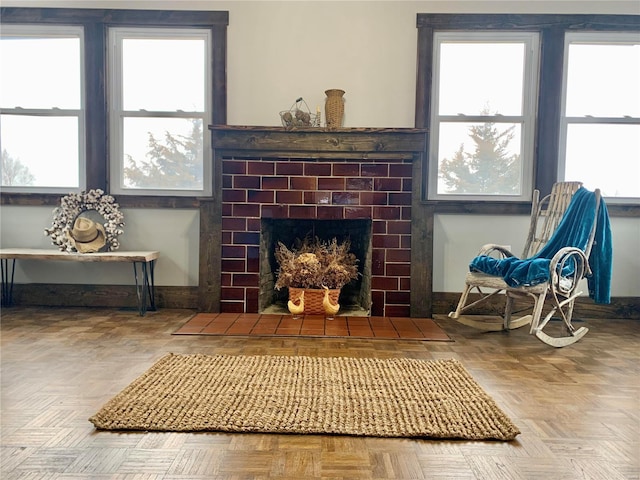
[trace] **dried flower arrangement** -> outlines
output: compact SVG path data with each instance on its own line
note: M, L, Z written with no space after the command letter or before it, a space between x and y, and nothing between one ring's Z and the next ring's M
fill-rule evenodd
M290 250L280 241L275 251L275 257L280 267L275 285L276 290L287 287L321 289L325 287L332 289L339 289L358 277L357 259L354 254L350 252L350 241L346 240L340 244L335 237L330 241L324 241L317 237L312 241L307 237L296 247Z

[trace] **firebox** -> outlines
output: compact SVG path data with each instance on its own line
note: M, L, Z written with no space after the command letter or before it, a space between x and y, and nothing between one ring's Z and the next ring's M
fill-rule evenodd
M279 241L289 248L293 248L306 238L310 240L317 239L328 242L335 238L340 243L349 240L350 250L358 260L358 278L345 285L342 289L340 295L341 314L356 315L369 315L371 305L371 255L372 245L371 236L372 226L370 219L336 220L287 219L262 219L261 224L259 313L287 313L286 305L288 298L287 288L275 290L274 286L276 279L278 268L274 253Z

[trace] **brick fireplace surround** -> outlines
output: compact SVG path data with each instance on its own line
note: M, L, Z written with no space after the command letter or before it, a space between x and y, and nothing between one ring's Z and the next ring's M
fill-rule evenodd
M371 316L411 316L412 278L420 282L423 277L412 271L412 237L412 204L416 199L415 178L420 178L420 166L426 143L426 132L416 129L349 129L330 131L320 129L289 131L275 127L211 127L214 155L214 177L217 183L209 210L210 218L201 218L201 227L211 232L210 241L201 243L201 284L200 298L201 310L210 311L259 313L261 277L260 241L262 221L266 219L343 220L368 218L371 222Z

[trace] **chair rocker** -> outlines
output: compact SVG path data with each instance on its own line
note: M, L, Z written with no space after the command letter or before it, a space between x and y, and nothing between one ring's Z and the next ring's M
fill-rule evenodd
M465 325L486 331L497 331L515 329L530 324L530 332L543 342L554 347L562 347L573 344L584 336L589 330L585 327L576 328L571 324L575 300L583 293L578 290L580 281L590 275L589 257L594 241L599 210L601 206L600 190L593 192L595 199L595 217L582 220L588 229L585 248L562 246L551 254L548 269L545 273L548 280L538 284L512 286L502 276L472 270L466 275L465 286L455 311L449 313L449 317ZM540 192L536 189L533 195L529 230L522 256L513 260L528 259L538 254L554 235L574 196L581 186L582 182L561 182L554 184L551 193L540 200ZM472 315L462 315L467 311L493 298L502 292L506 293L506 304L503 317L497 321L477 319ZM482 247L477 258L486 256L500 260L515 257L506 247L495 244L487 244ZM552 317L558 313L564 323L564 330L557 336L552 336L544 331ZM533 303L529 314L513 319L515 300L526 300L528 304ZM469 295L474 289L482 296L477 300L471 301ZM540 320L546 303L551 310ZM554 334L559 329L553 328Z

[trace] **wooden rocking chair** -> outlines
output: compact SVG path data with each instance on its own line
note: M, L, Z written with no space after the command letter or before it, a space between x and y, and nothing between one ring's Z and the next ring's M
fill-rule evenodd
M540 191L534 190L529 231L522 256L517 258L506 247L495 244L484 245L475 260L492 262L515 263L522 259L529 259L542 252L550 259L546 273L547 280L538 283L516 285L497 274L471 270L466 276L465 285L456 310L450 313L449 317L465 325L488 331L494 331L514 329L530 324L530 332L546 344L556 347L562 347L575 343L589 331L585 326L577 329L571 324L575 299L583 293L577 290L581 280L592 275L589 260L594 242L599 214L605 215L606 231L610 234L606 207L601 199L600 191L589 192L581 188L582 182L561 182L554 185L550 194L540 200ZM551 240L578 190L591 196L590 201L595 201L595 214L592 208L585 212L588 218L580 219L585 239L582 246L562 246L552 253L542 251L545 246L552 244ZM501 292L506 293L506 305L503 318L497 322L474 319L469 315L463 315L464 312L488 300ZM563 318L565 330L558 336L552 336L543 331L556 312ZM512 318L514 305L517 298L533 301L532 312L519 318ZM482 298L467 304L471 290L477 290ZM609 303L609 283L606 283L605 294L595 301ZM605 282L610 281L611 257L605 267ZM545 301L550 303L550 312L541 320Z

